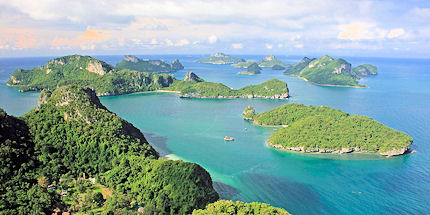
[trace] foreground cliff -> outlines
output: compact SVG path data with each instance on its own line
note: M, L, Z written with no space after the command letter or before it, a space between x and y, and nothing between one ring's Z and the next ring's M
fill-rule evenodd
M294 103L281 106L275 109L259 114L255 113L254 108L248 107L243 111L244 119L248 120L252 120L254 124L266 126L283 126L272 134L267 142L269 146L276 148L281 149L305 152L338 153L363 152L376 153L388 156L400 155L406 153L414 140L405 133L390 128L368 117L356 115L350 115L342 111L327 107L321 106L306 106Z

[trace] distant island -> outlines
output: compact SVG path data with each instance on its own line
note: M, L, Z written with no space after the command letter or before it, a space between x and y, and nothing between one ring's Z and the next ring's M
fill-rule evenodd
M283 126L272 134L266 143L270 146L279 149L306 152L333 153L340 153L361 152L378 153L382 155L389 156L402 155L408 151L413 141L413 139L406 134L388 127L366 116L353 115L331 108L323 106L308 106L292 103L274 109L260 114L255 113L254 107L247 107L243 112L244 119L253 121L254 125L269 126Z
M358 84L358 80L360 80L361 76L372 75L376 75L378 70L374 66L367 64L362 65L355 68L351 70L351 64L343 59L335 59L327 55L326 55L318 59L311 59L304 57L301 61L285 71L284 74L297 76L302 78L312 83L320 85L333 86L358 87L366 87L363 85Z
M232 64L233 67L240 68L247 68L252 64L257 63L253 60L248 60L244 62L239 62L235 64Z
M93 88L98 96L106 96L126 94L137 92L152 91L175 91L179 93L181 97L206 98L239 98L237 97L284 99L288 97L288 89L286 83L278 80L272 80L256 86L248 86L238 90L234 90L222 84L218 83L206 82L193 73L188 73L184 80L179 80L170 74L154 74L127 69L119 70L100 60L87 56L72 55L58 58L51 60L44 66L37 67L30 70L17 69L11 76L7 84L8 86L19 87L19 91L36 91L45 89L49 89L53 90L59 86L64 86L72 84L83 87Z
M255 63L253 63L247 67L247 71L245 72L238 72L238 74L248 75L252 75L259 74L261 73L261 69L258 65L258 64L254 62Z
M222 53L217 53L213 54L209 57L201 59L196 62L201 63L219 64L236 64L240 62L245 62L245 60L241 58L232 57L232 56Z
M175 72L184 69L183 65L180 63L178 59L173 60L171 64L165 63L164 61L160 60L146 60L148 59L143 60L138 58L134 56L126 55L123 60L117 64L115 68L118 70L128 69L130 70L134 70L142 72L155 73L164 73Z
M258 85L252 85L241 88L237 90L230 88L223 84L219 83L207 82L200 78L190 71L183 80L175 80L169 87L163 88L166 90L174 91L179 93L180 97L185 98L257 98L280 99L287 99L289 96L289 91L286 83L282 81L276 79L272 79Z
M288 65L278 59L273 55L269 55L258 61L258 65L261 67L268 67L273 68L275 66L287 67Z

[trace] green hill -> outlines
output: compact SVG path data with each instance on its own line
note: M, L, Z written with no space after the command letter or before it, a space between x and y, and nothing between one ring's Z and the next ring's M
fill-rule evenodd
M241 62L231 65L237 68L247 68L252 64L256 62L253 60L248 60L245 62Z
M182 64L180 63L178 59L175 59L172 63L172 64L165 63L164 61L158 60L144 60L137 58L138 57L127 55L129 56L125 56L123 60L116 65L116 70L121 70L125 69L134 70L142 72L155 73L164 73L175 72L184 68Z
M232 57L232 56L222 53L217 53L213 54L209 57L201 59L196 62L201 63L219 64L236 64L240 62L245 62L245 60L241 58Z
M321 58L317 59L311 59L304 57L301 61L285 71L284 74L297 76L303 78L308 81L316 84L334 86L362 87L364 87L363 85L359 85L358 82L361 76L374 75L378 73L376 67L369 64L364 64L357 67L351 70L351 64L346 61L342 59L335 59L326 55Z
M306 106L299 104L287 104L266 112L257 115L252 107L247 107L244 111L244 119L251 120L257 125L276 126L282 126L284 127L272 133L268 141L269 145L276 148L290 150L306 152L337 153L360 152L371 152L389 156L405 154L408 151L413 139L404 133L390 128L368 117L355 115L350 115L342 111L327 107Z
M289 91L286 83L282 81L276 79L272 79L258 85L252 85L241 88L237 90L230 88L225 85L220 83L207 82L199 78L200 81L191 81L177 80L171 85L164 89L174 91L179 91L180 96L184 98L260 98L283 99L287 99Z
M261 69L258 65L257 63L253 63L247 67L247 71L245 72L238 72L238 74L252 75L259 74L261 73Z
M153 74L135 71L126 69L118 71L108 64L104 62L88 56L71 55L51 60L44 66L37 67L30 70L17 69L11 76L7 84L10 86L19 87L20 91L30 91L46 89L54 89L58 86L73 84L83 87L89 87L95 90L98 95L115 95L126 94L136 92L156 90L170 85L174 79L173 75L165 74Z
M270 55L258 61L258 65L261 67L269 67L271 68L276 65L284 67L284 69L288 65L278 59L273 55Z

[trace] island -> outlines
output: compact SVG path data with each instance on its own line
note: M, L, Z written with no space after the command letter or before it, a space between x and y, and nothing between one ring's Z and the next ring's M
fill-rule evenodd
M229 55L222 53L216 53L214 54L213 54L209 57L201 59L196 62L200 63L219 64L236 64L240 62L245 62L245 60L241 58L233 57Z
M256 62L253 60L248 60L245 62L241 62L234 64L231 65L235 67L238 68L247 68L252 64Z
M253 63L247 67L247 71L245 72L238 72L238 74L247 75L252 75L259 74L261 73L261 69L258 65L258 64L254 62L255 63Z
M243 119L252 121L255 125L264 126L277 126L282 127L271 134L267 142L269 146L279 149L306 152L333 153L349 153L353 152L368 153L376 153L387 156L392 156L405 154L410 149L413 139L406 134L388 127L366 116L352 115L329 107L321 106L307 106L300 104L290 103L260 114L256 113L254 107L247 107L243 112Z
M298 76L309 82L320 85L331 86L356 87L367 87L359 84L360 77L367 72L376 74L376 67L366 64L358 67L354 69L351 69L351 64L343 59L335 59L327 55L326 55L318 59L310 59L306 57L304 58L298 63L291 68L286 70L283 74Z
M125 58L115 66L116 69L119 70L127 69L132 70L143 72L154 73L166 73L175 72L184 69L183 65L180 63L178 59L173 60L171 64L165 63L164 61L160 60L156 60L140 59L135 56L132 56L128 55L123 57Z
M272 70L282 70L287 69L285 67L277 64L273 66L272 65Z
M272 79L262 83L258 85L254 85L246 86L237 90L220 83L207 82L200 78L190 71L183 80L175 80L169 87L163 88L169 91L178 92L181 98L252 98L282 99L288 99L289 95L289 91L286 83L277 79Z
M171 74L156 74L127 69L120 70L100 60L87 56L74 55L57 58L49 61L45 66L41 66L28 70L18 69L11 75L7 85L14 87L18 87L20 91L39 91L45 89L53 90L59 86L64 86L72 84L83 87L93 88L98 96L108 96L150 91L176 91L183 97L199 97L203 98L207 97L228 98L244 97L251 98L284 98L288 97L288 90L285 83L278 80L269 82L260 86L265 88L261 89L255 86L249 86L239 90L233 90L223 84L207 82L192 73L188 73L185 80L178 80Z
M268 56L267 56L258 61L258 65L261 67L268 67L273 68L273 66L277 65L285 68L285 67L289 66L283 62L275 57L274 55L270 55Z
M362 64L364 65L360 65L352 69L353 72L360 76L366 76L377 75L377 67L369 64Z

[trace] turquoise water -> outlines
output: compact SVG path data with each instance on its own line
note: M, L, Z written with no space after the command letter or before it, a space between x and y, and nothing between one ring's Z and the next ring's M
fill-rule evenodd
M102 103L111 110L132 123L143 131L148 139L163 156L169 155L200 164L209 171L215 183L216 188L223 198L246 201L259 201L282 207L295 214L426 214L430 213L430 81L430 60L409 59L361 58L345 58L354 64L371 63L379 67L379 76L364 79L362 83L371 87L366 89L315 86L296 78L282 75L282 71L263 70L262 74L254 76L242 76L235 74L240 70L227 65L210 65L193 63L201 56L143 56L147 58L163 58L167 60L179 58L186 68L174 75L181 79L189 70L209 81L221 82L235 89L250 84L257 84L272 78L278 78L287 81L292 97L289 101L257 99L181 99L174 93L147 93L101 98ZM275 128L256 127L241 118L241 112L248 105L254 106L259 113L290 102L318 105L327 105L354 114L367 115L391 127L405 132L414 138L413 148L417 153L387 159L377 155L323 155L319 156L280 152L265 146L265 141ZM15 89L4 86L11 72L17 67L31 67L44 64L47 58L21 58L17 59L0 59L0 106L10 113L16 115L21 115L36 105L37 93L18 93ZM114 64L121 60L122 56L100 56L99 58ZM223 142L223 136L232 136L237 139L233 142ZM293 62L301 57L289 56L281 59ZM256 59L262 56L244 56Z

